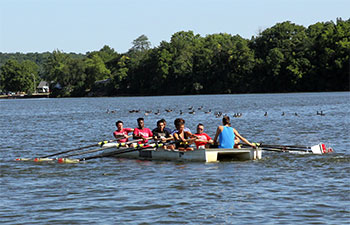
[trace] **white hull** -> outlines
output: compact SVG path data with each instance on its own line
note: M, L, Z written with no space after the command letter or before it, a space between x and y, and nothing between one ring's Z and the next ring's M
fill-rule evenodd
M203 149L197 149L193 151L186 151L186 152L175 150L165 150L161 148L150 148L141 150L136 149L132 151L112 156L118 158L143 159L152 160L175 161L184 161L207 162L217 162L227 160L252 160L261 159L262 155L262 151L259 149L246 148L238 149L221 149L217 148ZM123 149L122 148L118 149L110 148L112 149L105 150L103 154L117 152ZM104 146L108 147L109 143Z

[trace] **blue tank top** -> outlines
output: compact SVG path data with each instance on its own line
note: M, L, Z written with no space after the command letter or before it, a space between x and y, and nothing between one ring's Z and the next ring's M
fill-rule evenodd
M234 147L234 143L235 135L233 131L233 128L231 127L224 126L223 130L219 135L219 148L232 148Z

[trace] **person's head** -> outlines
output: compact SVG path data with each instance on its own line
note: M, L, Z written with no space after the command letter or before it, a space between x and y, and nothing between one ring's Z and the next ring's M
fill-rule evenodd
M138 127L142 129L144 128L144 118L139 118L137 119Z
M179 132L183 132L185 127L185 124L183 122L179 122L177 126L178 127L176 127Z
M157 120L157 128L161 130L162 132L164 130L165 126L164 121L163 120L159 120L158 122Z
M179 130L179 128L178 128L180 124L180 123L184 125L185 125L185 120L181 118L177 118L176 120L175 118L174 124L177 130Z
M199 134L203 133L204 129L204 125L200 123L197 125L197 133Z
M119 129L117 130L122 130L123 128L123 122L119 120L119 121L116 122L116 127Z
M231 124L230 125L230 120L229 116L225 116L227 115L223 116L223 117L222 121L224 126L226 125L230 126Z
M164 118L159 121L162 121L164 124L165 127L167 123L165 119Z

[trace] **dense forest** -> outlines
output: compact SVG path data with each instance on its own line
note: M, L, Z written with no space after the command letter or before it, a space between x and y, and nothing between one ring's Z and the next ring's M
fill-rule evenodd
M0 53L0 90L5 91L23 91L30 94L41 79L50 82L51 97L86 96L154 95L211 94L242 93L302 92L317 91L349 91L350 63L350 19L346 20L339 19L335 21L321 22L305 27L288 21L280 23L264 30L249 40L237 35L232 35L224 33L208 35L204 37L195 34L191 31L181 31L173 34L169 42L163 41L156 47L152 48L147 36L142 35L132 42L132 47L125 53L119 53L109 46L105 46L98 51L89 52L85 54L65 53L58 50L42 53Z

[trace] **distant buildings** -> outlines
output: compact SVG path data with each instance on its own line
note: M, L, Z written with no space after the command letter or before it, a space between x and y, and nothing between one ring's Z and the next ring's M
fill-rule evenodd
M36 90L38 93L49 93L49 83L45 81L41 81L37 87Z

